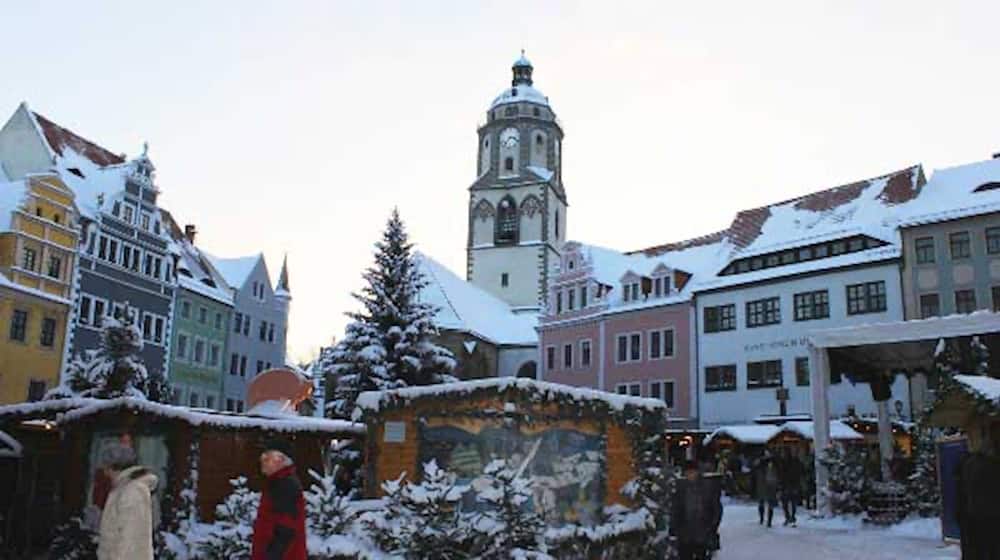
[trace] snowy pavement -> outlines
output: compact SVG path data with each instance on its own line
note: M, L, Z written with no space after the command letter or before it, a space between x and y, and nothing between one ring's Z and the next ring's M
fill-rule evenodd
M895 559L918 560L948 560L961 558L958 546L943 544L940 539L940 528L936 519L909 520L891 528L877 528L864 525L859 518L810 519L807 512L799 511L799 527L782 527L783 514L776 509L772 529L759 525L756 506L745 502L732 502L725 505L721 534L721 550L717 558L721 560L802 560L884 560Z

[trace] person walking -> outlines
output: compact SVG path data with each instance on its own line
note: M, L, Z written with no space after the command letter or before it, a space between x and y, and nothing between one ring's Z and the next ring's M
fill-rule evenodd
M753 474L755 495L758 501L759 523L764 525L766 508L766 525L771 528L774 509L777 505L777 495L779 480L777 467L769 451L765 449L763 454L754 465Z
M960 531L962 560L992 560L1000 558L1000 537L997 530L1000 525L1000 425L993 428L992 440L985 438L980 448L962 458L957 468L957 519Z
M275 439L267 441L260 456L261 470L266 479L261 495L260 503L253 529L251 560L307 560L305 518L305 502L301 483L296 474L291 445L285 440Z
M677 490L671 505L670 533L676 540L680 560L707 560L713 551L718 549L718 529L722 516L722 508L718 480L710 481L701 476L697 463L688 460L684 468L684 478L676 481Z
M780 489L782 505L784 516L784 526L797 524L796 514L800 498L804 468L800 460L792 454L791 449L785 448L781 463L781 472Z
M110 482L110 488L101 515L97 556L99 560L153 560L153 533L152 494L158 482L158 477L145 467L138 465L135 451L129 446L116 442L104 448L101 457L101 467Z

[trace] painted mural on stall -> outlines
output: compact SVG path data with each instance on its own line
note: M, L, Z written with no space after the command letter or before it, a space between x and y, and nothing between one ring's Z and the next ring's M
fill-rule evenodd
M603 457L600 432L576 426L552 426L530 428L477 419L430 419L420 432L420 464L435 459L439 466L457 474L459 483L476 489L485 484L482 474L487 464L496 459L508 459L523 476L532 478L533 501L528 504L554 524L572 523L597 524L603 505L604 491L600 475L603 470ZM474 494L469 491L463 507L476 509Z

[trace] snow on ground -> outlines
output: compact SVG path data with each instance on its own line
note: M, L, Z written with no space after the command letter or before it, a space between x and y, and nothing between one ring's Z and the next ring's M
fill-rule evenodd
M824 519L810 519L807 512L799 511L799 527L782 527L783 513L775 511L773 527L769 529L758 524L756 505L743 502L732 502L725 505L721 533L722 549L716 558L720 560L888 560L892 559L921 560L947 560L961 558L958 546L943 544L940 538L940 526L936 519L910 519L889 529L864 525L859 517Z

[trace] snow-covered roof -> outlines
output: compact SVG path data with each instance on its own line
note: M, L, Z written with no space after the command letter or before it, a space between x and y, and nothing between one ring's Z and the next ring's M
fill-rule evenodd
M169 243L169 252L178 256L177 273L178 284L184 289L229 306L233 306L233 295L227 282L221 273L217 271L205 253L188 241L180 231L170 214L166 212L161 212L164 219L168 224L172 239Z
M979 214L1000 211L1000 158L982 161L936 170L918 197L904 205L900 223L904 227L957 219Z
M1000 314L983 310L967 314L959 314L915 320L873 323L854 326L812 331L809 335L810 343L817 347L830 348L882 344L900 342L935 340L1000 332Z
M120 408L147 413L162 417L180 420L194 426L213 426L222 428L245 429L257 429L284 432L314 432L364 434L364 425L347 421L303 416L284 416L277 418L230 413L163 404L130 397L114 399L94 399L90 402L66 412L59 419L59 423L64 424L108 410Z
M433 322L439 328L466 332L499 345L537 345L535 328L537 324L537 313L515 313L507 303L471 283L464 280L433 259L421 253L416 253L415 258L419 270L424 274L427 285L420 292L420 301L439 307Z
M955 375L954 380L966 388L967 391L975 393L982 398L993 402L996 407L1000 408L1000 379L983 376L973 375Z
M584 402L597 402L607 405L610 410L624 411L628 406L652 412L666 412L665 403L659 399L626 396L592 389L533 380L525 378L503 377L381 391L361 392L356 402L359 409L370 412L377 412L387 406L420 398L467 395L474 392L487 390L499 393L512 389L539 394L541 401L548 401L560 395Z
M838 420L831 420L830 424L829 437L834 440L860 440L865 439L863 435L859 433L843 422ZM810 440L814 439L814 433L815 427L813 421L792 421L784 423L780 427L780 431L791 431L806 439Z
M4 419L8 417L26 417L59 413L64 411L82 407L101 402L100 399L77 397L79 398L68 398L47 400L0 406L0 419Z
M229 285L237 289L242 288L252 272L257 265L263 258L263 254L242 257L228 258L224 258L213 256L203 252L204 254Z
M22 456L23 446L16 440L5 432L0 431L0 458L19 458Z
M707 444L718 437L727 437L740 442L748 444L762 444L766 443L782 430L779 426L771 425L738 425L724 426L720 427L714 431L705 439L704 443Z
M490 110L506 104L521 102L529 102L545 106L549 106L548 98L541 92L532 86L525 84L520 84L503 90L493 101L490 106Z
M0 232L9 231L11 227L13 212L18 209L22 208L27 200L29 191L26 179L12 182L0 182Z

